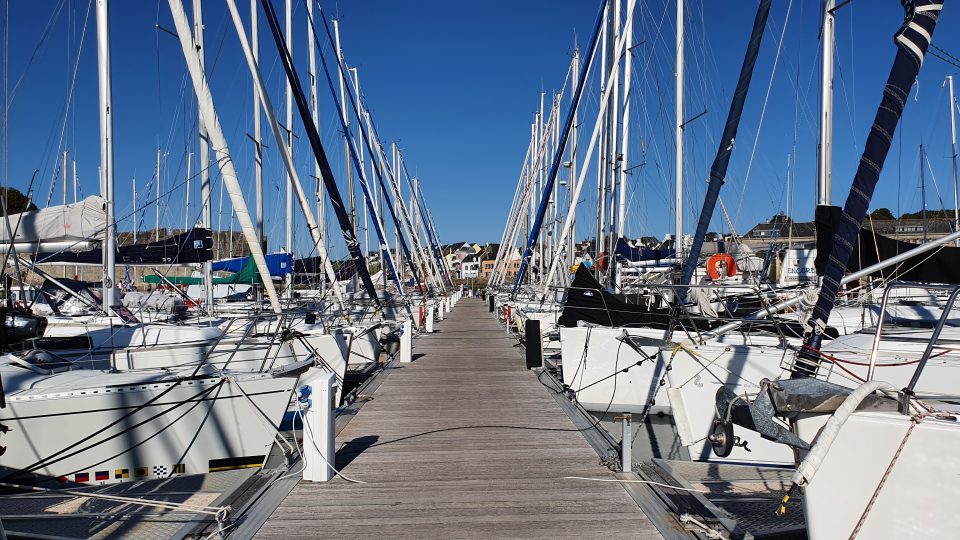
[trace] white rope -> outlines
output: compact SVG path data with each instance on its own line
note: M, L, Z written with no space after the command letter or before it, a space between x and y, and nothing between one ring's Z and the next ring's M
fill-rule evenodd
M226 518L231 506L195 506L182 503L149 500L133 497L127 497L97 493L91 493L72 490L56 489L33 486L25 486L3 482L0 482L0 486L14 489L58 494L97 499L156 507L165 509L186 511L214 516L219 521Z
M658 486L675 490L702 493L711 493L707 490L703 490L692 488L685 488L657 482L644 480L637 480L594 478L571 476L566 476L559 478L565 480L578 480L604 482L633 483L638 483Z
M679 516L679 521L682 523L690 523L701 529L708 539L713 540L727 540L725 536L719 531L710 527L704 523L698 520L688 513L684 513Z
M313 431L309 424L305 415L302 416L304 431L304 440L309 439L321 458L328 467L332 471L338 476L351 483L362 484L366 484L367 482L353 479L348 477L335 468L325 456L323 451L319 448L313 435ZM307 435L309 431L309 438Z
M280 435L279 427L273 424L271 420L265 416L265 414L245 391L234 376L223 377L228 383L238 388L244 397L248 400L250 404L256 412L258 417L267 424L267 426L275 431L275 439L284 442L288 451L292 454L295 450L286 439ZM291 394L295 392L295 390L291 390Z

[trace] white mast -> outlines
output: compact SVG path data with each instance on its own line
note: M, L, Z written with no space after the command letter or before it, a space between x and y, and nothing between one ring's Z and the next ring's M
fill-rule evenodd
M618 240L624 237L627 194L627 171L629 167L628 148L631 103L630 105L632 78L632 59L633 17L628 17L625 22L626 47L625 52L623 108L621 146L619 167L618 210L616 235ZM618 264L615 273L615 283L618 289L621 285L621 273ZM610 251L616 251L614 246Z
M190 228L190 203L191 179L192 151L188 155L186 171L186 181L185 194L186 192L185 203L184 232Z
M159 234L160 204L161 188L160 190L161 167L161 150L158 146L156 157L156 180L155 185L156 189L155 212L155 241L159 241Z
M138 234L137 211L137 190L136 179L135 175L132 179L132 189L133 231L133 242L138 244Z
M307 24L307 30L309 54L309 78L311 115L315 125L319 126L317 82L317 69L315 36L312 30L312 21L314 21L314 0L307 0L308 17ZM322 178L322 174L319 163L314 158L314 175L316 183L316 190L315 194L317 207L317 220L319 228L318 232L322 244L326 239L325 219L324 188Z
M290 172L287 173L288 179L286 194L285 251L292 256L294 252L293 213L293 179ZM288 77L286 84L286 113L287 149L292 159L293 153L293 98L291 84ZM292 29L292 0L285 0L285 31L286 47L292 58L293 52ZM291 272L284 276L286 298L293 299L293 273Z
M201 226L212 230L212 203L211 199L209 139L203 115L198 114L198 127L201 191L202 219ZM205 77L205 63L204 32L202 14L202 0L193 0L193 18L194 22L193 45L199 64L199 69L201 76ZM202 268L204 288L204 304L208 313L212 313L213 307L213 292L212 261L202 263ZM201 105L198 92L198 110ZM183 6L178 3L181 11Z
M255 179L257 232L262 246L264 246L264 207L263 194L262 171L263 162L262 151L261 110L259 91L255 82L253 88L253 119L255 154ZM259 63L259 37L258 14L258 0L251 0L250 7L251 33L251 40L252 54L255 62Z
M97 0L97 11L98 66L100 133L101 183L106 204L106 216L107 228L103 251L103 268L104 272L102 302L103 310L109 314L111 306L115 304L115 294L116 270L115 266L116 244L116 231L114 205L113 123L112 110L112 86L108 0Z
M358 115L362 116L362 110L360 100L360 91L358 77L358 70L355 66L347 69L353 74L353 80L355 95L355 106ZM369 252L368 217L367 205L363 205L364 217L364 259L367 259ZM357 153L359 162L360 176L359 180L363 182L362 177L366 175L364 149L364 145L358 140L357 149ZM363 121L358 118L358 139L362 140L363 138ZM374 193L372 184L368 188L372 199Z
M350 162L349 140L351 123L347 111L346 93L344 68L346 67L340 42L339 20L333 20L335 38L334 43L338 60L338 71L341 111L340 112L344 127L344 154L345 164ZM347 164L346 169L349 212L351 226L356 232L356 214L352 168ZM351 280L351 289L356 292L357 286L357 274L353 273Z
M831 204L832 157L833 98L834 60L835 38L835 18L834 14L835 0L826 0L824 5L825 9L823 16L821 79L820 128L820 138L818 150L818 169L817 206L827 206Z
M568 182L568 202L567 209L575 208L576 204L573 195L577 174L578 129L579 119L578 111L579 107L576 101L576 88L579 83L580 63L580 52L578 46L574 51L570 93L571 99L571 107L574 107L574 116L571 128L570 157L570 172ZM570 223L571 231L569 245L569 268L576 262L576 236L575 231L576 217L574 212ZM558 242L562 241L558 237Z
M67 189L68 170L69 172L68 163L68 151L64 149L63 154L62 171L61 176L62 184L63 205L66 205L68 203L67 194Z
M403 256L400 246L400 238L401 232L400 223L394 229L395 234L394 247L395 260L397 261L397 273L401 280L404 278L405 274ZM397 178L401 174L399 162L399 156L396 144L396 142L391 142L391 148L393 167ZM396 284L399 290L402 284Z
M947 76L947 81L949 88L949 101L951 125L951 154L954 189L954 232L960 231L960 209L958 204L960 196L958 193L958 177L956 127L955 109L956 105L954 94L953 76ZM954 244L960 248L960 238Z
M597 198L598 210L596 218L596 239L594 257L594 262L599 263L600 253L605 250L604 233L604 225L606 213L606 168L608 161L607 157L609 137L609 130L604 128L599 144L597 167ZM607 72L607 68L609 56L607 43L611 32L610 26L611 14L611 3L607 2L605 9L601 36L600 71L600 85L599 89L600 99L606 100L608 106L609 99L607 89L610 84L610 77ZM608 127L608 107L604 107L602 123ZM603 284L603 276L598 273L598 280Z
M676 139L675 148L675 168L676 172L675 185L675 238L674 245L676 258L682 258L683 230L683 167L684 145L684 0L677 0L676 43L675 108L675 135Z
M620 83L616 83L612 89L611 105L608 109L607 146L607 152L604 156L608 163L607 170L609 181L605 178L604 183L609 186L607 190L609 194L609 215L605 218L604 235L610 242L606 242L607 260L607 270L603 273L606 278L605 283L610 284L615 264L611 263L614 256L615 243L614 236L614 228L617 209L615 205L618 194L616 181L619 164L617 157L618 134L617 127L619 122L620 96ZM614 5L612 38L611 43L617 43L621 35L621 0L615 0ZM616 70L621 69L618 62ZM621 58L616 58L617 63Z
M215 152L225 187L231 199L235 213L255 263L260 274L274 312L278 314L282 311L257 235L243 196L242 191L217 114L214 108L212 95L203 72L203 68L199 54L201 50L188 38L192 34L180 0L168 0L186 63L198 100L198 111L206 127ZM195 3L195 10L199 6Z
M626 34L620 36L616 45L616 51L613 57L613 63L608 74L608 85L600 100L600 106L583 162L584 166L581 170L571 200L577 201L585 181L585 177L593 152L597 145L599 133L606 117L606 110L610 102L609 98L610 86L618 84L620 72L619 68L619 59L624 49ZM571 232L576 205L572 204L568 210L568 213L559 237L558 242L563 244ZM555 256L550 266L542 293L547 294L549 286L556 271L560 256ZM635 10L636 0L627 0L627 17L632 17ZM598 159L602 161L602 153ZM595 59L591 58L590 63Z
M295 193L304 215L311 238L317 247L317 252L323 264L327 278L331 283L338 302L343 307L343 300L341 292L336 283L336 278L334 269L326 251L325 245L320 236L320 229L313 217L312 206L305 193L293 163L292 154L284 143L284 135L281 131L273 105L270 99L258 65L254 59L244 33L241 19L234 0L227 0L228 7L245 57L256 87L258 94L262 96L261 103L272 133L277 144L290 182L289 190Z

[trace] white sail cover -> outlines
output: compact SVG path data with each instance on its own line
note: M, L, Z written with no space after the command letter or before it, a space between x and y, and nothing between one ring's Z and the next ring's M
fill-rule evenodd
M74 204L53 206L43 209L10 215L10 229L15 231L14 239L15 243L35 243L102 241L105 237L107 223L104 199L98 196L90 196ZM10 244L10 239L6 226L0 226L0 244Z

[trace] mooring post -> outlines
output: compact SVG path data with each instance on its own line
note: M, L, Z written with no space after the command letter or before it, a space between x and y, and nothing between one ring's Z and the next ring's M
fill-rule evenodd
M304 436L305 467L303 474L304 480L315 482L325 482L331 480L334 475L335 456L334 445L335 441L334 400L336 393L336 379L334 373L323 373L311 381L312 397L312 404L305 414L306 421Z
M432 303L427 306L427 312L425 320L425 333L432 333L434 330L434 307Z
M622 425L621 456L621 472L632 472L632 413L623 413L623 415L615 418L620 420Z
M403 322L402 332L400 338L400 363L408 363L412 362L412 322L408 320Z

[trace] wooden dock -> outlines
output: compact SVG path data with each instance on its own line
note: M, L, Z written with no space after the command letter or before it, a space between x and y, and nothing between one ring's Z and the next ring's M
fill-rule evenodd
M658 531L619 483L563 479L570 476L613 480L613 473L598 464L598 457L533 373L526 370L520 350L479 299L463 298L435 333L416 340L413 361L393 371L338 437L337 466L346 476L366 483L357 485L338 478L328 483L300 482L257 534L263 538L319 537L458 538L516 537L662 538Z

